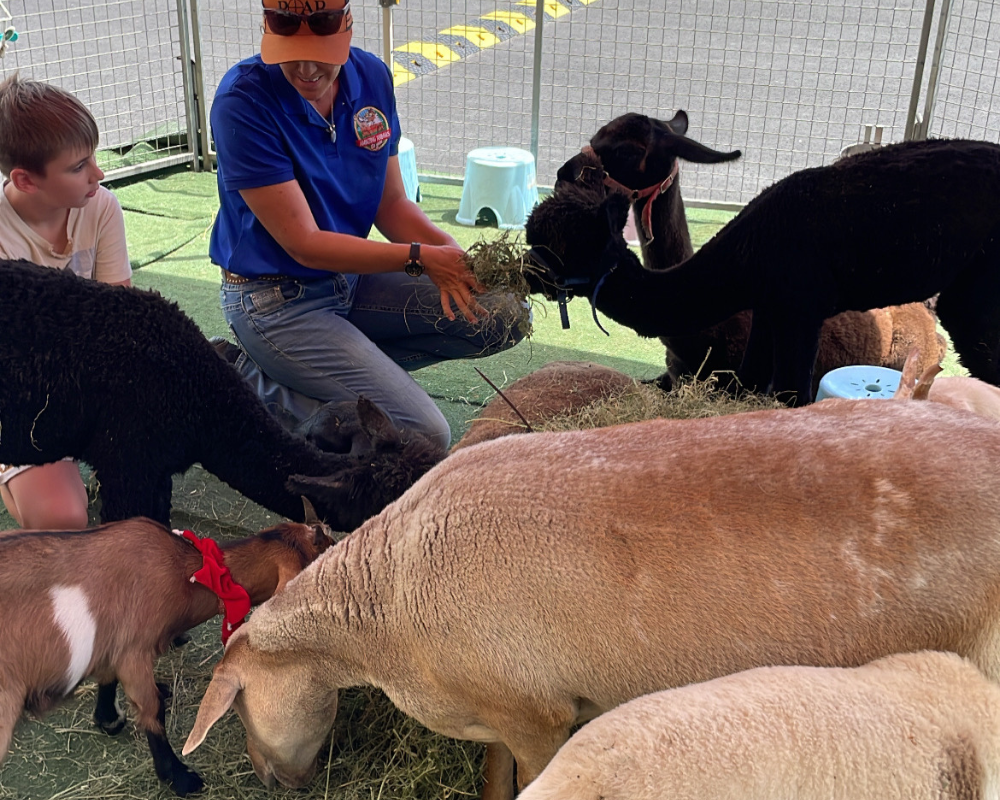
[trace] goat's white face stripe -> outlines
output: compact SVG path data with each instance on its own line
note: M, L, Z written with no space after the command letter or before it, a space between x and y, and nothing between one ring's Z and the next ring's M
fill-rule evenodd
M70 660L67 669L67 692L71 690L86 676L94 650L96 631L96 623L90 611L87 597L81 587L53 586L50 591L55 621L67 641L70 651Z

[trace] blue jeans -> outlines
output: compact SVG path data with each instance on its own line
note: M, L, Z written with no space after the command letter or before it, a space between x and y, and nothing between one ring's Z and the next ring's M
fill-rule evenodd
M416 279L401 273L360 275L352 293L345 276L332 273L317 279L254 280L240 285L223 280L220 294L223 313L242 352L235 365L272 412L288 426L303 420L326 402L357 399L362 394L377 404L398 425L423 432L446 447L450 444L450 428L439 408L408 372L445 360L486 356L509 348L521 340L529 311L513 295L488 293L477 298L491 315L472 325L460 315L452 322L442 315L439 289L425 276Z

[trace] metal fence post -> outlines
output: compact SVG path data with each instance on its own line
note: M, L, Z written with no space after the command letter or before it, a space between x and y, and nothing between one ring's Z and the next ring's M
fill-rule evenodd
M196 89L192 55L190 43L191 29L188 11L187 0L177 0L177 5L182 80L185 103L185 110L188 147L193 157L193 167L195 171L200 171L201 167L200 144L198 133L200 127L197 123L198 117L196 98L199 93Z
M392 57L393 41L392 16L392 7L399 4L399 0L379 0L379 5L383 9L382 22L382 32L383 56L384 61L391 72L393 69Z
M904 141L914 139L916 126L921 123L916 117L916 112L922 85L924 65L926 61L927 49L932 22L935 0L926 0L925 9L913 82L904 131Z
M190 0L191 6L191 23L193 46L193 81L195 96L195 112L197 116L200 140L200 160L203 167L210 170L213 166L213 155L211 147L208 114L208 104L206 94L203 66L203 55L199 15L198 0Z
M941 8L926 97L923 118L914 130L914 138L921 139L926 139L929 134L932 117L933 108L940 82L940 69L945 37L947 33L951 8L951 0L942 0Z
M537 166L538 160L540 117L540 97L541 69L544 11L544 0L536 0L534 49L532 75L531 122L530 150Z

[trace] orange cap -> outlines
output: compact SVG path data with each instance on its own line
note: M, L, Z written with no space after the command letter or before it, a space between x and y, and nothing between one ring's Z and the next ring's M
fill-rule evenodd
M326 36L316 36L303 19L295 35L282 36L272 33L264 18L261 45L261 56L264 63L275 64L292 61L313 61L330 64L345 64L348 60L352 34L353 19L349 10L345 22L345 29L338 33ZM262 0L263 9L274 9L304 16L316 12L343 8L345 4L339 0Z

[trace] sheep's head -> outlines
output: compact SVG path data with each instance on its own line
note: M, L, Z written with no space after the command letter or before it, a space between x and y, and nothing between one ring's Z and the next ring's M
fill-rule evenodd
M742 155L739 150L730 152L716 151L687 137L688 117L682 109L671 120L663 121L636 113L627 113L616 118L602 127L591 139L590 144L606 171L616 181L633 190L640 190L661 182L669 176L677 158L696 163L716 163L734 160Z
M361 431L351 440L364 443L346 457L343 467L335 475L321 476L291 475L285 483L289 490L314 500L326 510L326 522L336 531L351 531L400 496L424 474L447 455L447 450L420 433L397 428L377 405L361 395L356 405L356 423Z
M639 263L629 249L622 234L629 211L629 199L621 194L607 191L602 184L565 183L533 209L525 224L525 241L530 247L527 257L538 269L525 272L531 291L552 299L568 298L578 295L590 297L599 281L623 259L630 258Z
M222 658L214 669L212 679L200 704L196 720L183 749L185 756L202 744L212 726L232 707L246 728L247 748L255 773L265 786L273 789L276 782L293 789L306 787L315 774L319 750L332 729L338 706L338 690L330 685L330 667L314 652L306 656L300 651L291 656L278 650L261 648L253 644L249 632L257 618L257 613L232 636ZM265 615L266 603L258 613Z

